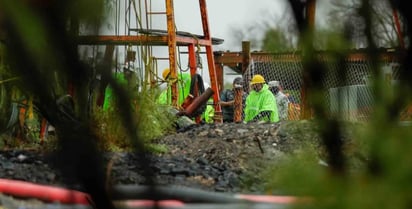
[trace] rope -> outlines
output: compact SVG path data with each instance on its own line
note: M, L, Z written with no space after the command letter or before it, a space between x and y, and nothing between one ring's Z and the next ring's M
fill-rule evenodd
M140 55L141 59L139 59L139 68L145 70L140 73L141 82L139 82L143 84L143 89L146 89L147 84L151 84L150 80L154 79L154 77L152 73L152 66L153 59L151 59L152 55L152 50L151 46L147 45L142 46L144 45L141 44L140 50L137 50L141 52L137 55ZM135 12L136 24L136 28L143 28L141 13L136 11L143 11L142 10L141 5L141 1L139 1L139 10L137 10L136 4L135 1L132 1L133 8ZM146 26L147 28L152 27L148 24L150 23L151 25L151 18L149 22L147 12L147 0L145 1L146 9ZM150 1L149 6L151 9L151 3Z
M177 57L178 55L177 65L180 71L183 72L188 72L190 69L189 64L186 69L182 69L181 65L180 46L177 46L177 52L178 50ZM176 24L174 24L175 32L176 34L178 30Z
M198 68L203 69L202 61L200 55L201 48L199 44L198 43L197 41L196 59L197 65ZM197 38L196 36L195 38Z

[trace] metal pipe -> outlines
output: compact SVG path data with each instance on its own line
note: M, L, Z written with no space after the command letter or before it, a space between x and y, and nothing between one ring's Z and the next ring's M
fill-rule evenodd
M199 96L195 98L194 99L190 105L182 112L183 115L190 116L198 109L201 105L206 104L209 99L214 93L214 92L210 87L206 89L204 93L203 93Z

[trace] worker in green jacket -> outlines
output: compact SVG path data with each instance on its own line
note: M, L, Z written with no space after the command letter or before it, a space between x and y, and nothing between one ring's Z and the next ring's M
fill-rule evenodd
M105 96L103 106L103 110L106 111L110 110L114 110L115 106L114 103L115 99L115 95L113 94L113 90L111 86L109 85L108 85L105 90ZM123 69L123 72L116 72L114 75L115 83L116 81L119 85L123 85L126 88L128 85L128 81L125 74L127 73L128 69Z
M207 104L205 112L201 115L202 119L205 123L210 124L214 123L214 113L215 111L213 105ZM213 100L210 101L213 102Z
M201 116L202 121L207 124L211 124L214 123L214 113L215 113L213 97L212 97L210 98L209 98L208 102L207 102L205 110ZM211 88L210 87L210 85L206 82L203 83L205 89Z
M276 105L276 100L265 81L264 77L262 75L256 74L252 79L250 83L252 90L248 95L246 99L245 112L245 117L244 122L271 122L271 123L279 121L278 111Z
M177 82L179 95L178 96L178 105L181 106L184 101L189 94L190 94L191 76L189 73L179 73L178 76ZM167 81L168 85L166 89L160 94L158 100L157 99L158 104L167 105L171 105L172 103L172 94L171 87L170 83L175 82L170 80L170 69L166 68L162 73L163 80Z

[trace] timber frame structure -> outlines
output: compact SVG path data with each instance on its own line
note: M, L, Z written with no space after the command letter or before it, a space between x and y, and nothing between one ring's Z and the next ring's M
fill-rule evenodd
M190 33L176 31L175 26L175 21L173 0L165 0L166 10L165 12L158 12L146 11L146 15L157 14L165 14L167 22L167 30L139 30L140 35L111 35L101 36L97 35L87 36L78 36L78 45L106 45L105 60L111 62L106 59L111 59L114 45L139 45L162 46L167 46L168 48L170 76L172 79L176 79L178 75L176 59L177 53L176 46L187 46L190 72L193 76L196 72L197 68L195 47L200 46L205 47L211 87L214 93L213 95L215 114L215 122L220 123L222 122L222 112L219 102L220 94L219 96L218 73L216 72L212 46L223 42L223 39L212 38L210 33L207 9L206 0L199 0L199 4L203 31L203 35L194 35ZM178 93L179 95L177 83L172 83L172 102L173 106L177 107ZM149 0L145 0L146 5ZM135 0L129 0L129 2Z
M236 72L243 75L246 71L251 59L257 56L261 57L263 56L267 58L265 60L275 61L272 53L268 52L251 52L250 43L245 40L242 44L242 52L214 52L215 58L215 70L220 73L218 77L219 86L223 86L223 66L227 66ZM394 22L399 42L400 49L395 51L390 50L383 52L381 50L378 56L381 60L396 60L403 56L405 52L405 43L401 31L400 19L397 10L393 9L392 13L393 13ZM315 27L316 4L318 0L307 0L304 8L305 20L309 31L313 31ZM311 116L311 109L308 103L307 95L308 87L307 85L308 81L304 79L302 82L301 95L302 106L301 111L301 119L309 119ZM368 54L361 51L357 51L351 52L348 58L350 60L367 60ZM281 59L295 61L301 58L294 53L285 53L282 55L277 57Z

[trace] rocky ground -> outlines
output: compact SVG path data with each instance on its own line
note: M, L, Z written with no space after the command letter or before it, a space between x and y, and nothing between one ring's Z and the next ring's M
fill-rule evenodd
M156 143L168 145L168 152L152 156L150 166L155 173L155 180L161 185L180 185L210 191L241 193L263 193L262 180L256 174L260 173L267 163L279 160L286 154L291 153L303 145L303 139L311 141L317 145L319 140L310 122L304 121L298 122L285 122L281 124L240 124L231 123L204 125L198 126L184 132L170 134L157 140ZM46 157L34 151L11 150L0 152L0 178L21 180L43 184L61 185L61 176L48 162ZM110 165L107 169L112 183L117 184L140 184L145 181L145 177L141 175L142 166L138 157L131 153L106 153L105 158Z

